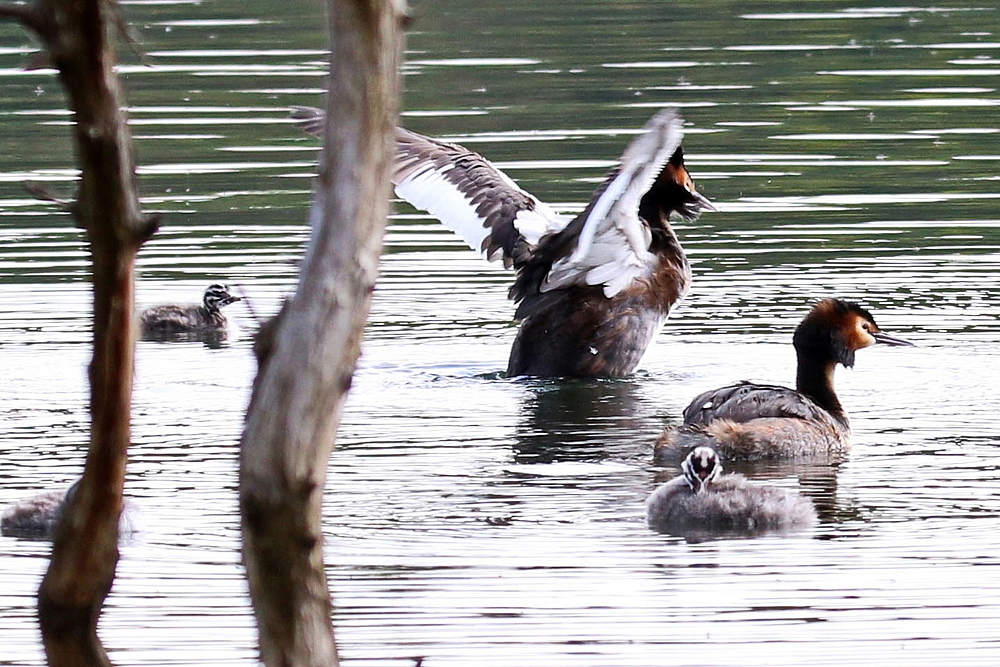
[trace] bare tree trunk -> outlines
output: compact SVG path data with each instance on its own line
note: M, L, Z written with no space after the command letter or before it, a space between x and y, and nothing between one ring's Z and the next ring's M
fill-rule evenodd
M240 460L240 504L242 516L243 556L259 629L261 657L266 665L337 665L337 657L322 550L321 505L327 467L343 405L354 372L377 271L388 207L390 158L393 154L404 13L403 0L329 0L332 48L326 136L311 216L312 234L296 292L275 319L261 330L256 349L259 365L242 437Z
M75 118L74 140L82 175L74 217L87 234L91 254L94 297L94 353L90 368L92 427L90 445L81 484L55 533L51 560L39 592L39 619L49 665L110 665L96 632L99 616L114 579L118 556L118 521L121 512L125 465L130 437L130 411L135 343L134 310L134 259L140 247L154 233L157 222L144 216L140 210L131 140L123 111L123 97L114 69L115 55L111 40L111 27L119 24L116 5L106 0L39 0L32 5L0 6L1 17L18 19L39 36L59 73Z

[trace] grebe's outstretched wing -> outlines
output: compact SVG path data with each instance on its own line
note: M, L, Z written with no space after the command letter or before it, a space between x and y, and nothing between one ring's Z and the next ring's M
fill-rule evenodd
M611 297L621 291L639 277L648 274L655 264L655 256L650 251L651 233L648 223L638 216L640 202L681 144L683 136L683 121L675 110L668 109L658 113L647 122L641 134L632 141L621 156L619 165L596 192L586 209L562 235L577 234L572 251L552 262L551 269L540 287L543 292L574 284L587 285L603 285L605 295Z
M391 178L397 195L415 207L428 212L463 238L473 249L481 251L491 261L502 259L506 267L519 265L530 255L541 238L564 228L570 220L556 214L550 207L519 187L516 183L482 156L459 145L444 142L401 128L396 128L396 149ZM293 107L293 116L303 130L322 137L325 121L325 111L309 107Z

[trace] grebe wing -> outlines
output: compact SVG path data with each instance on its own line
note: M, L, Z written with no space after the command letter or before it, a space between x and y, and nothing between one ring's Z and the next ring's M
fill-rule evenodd
M780 417L829 420L827 413L806 396L795 390L786 387L743 382L707 392L696 397L683 412L684 424L697 424L706 425L718 419L725 419L740 423L763 417Z
M464 239L473 249L483 252L490 261L502 259L505 266L519 265L528 258L542 237L563 229L571 219L556 214L550 207L519 187L515 182L480 155L461 146L439 141L402 128L396 128L396 149L391 177L397 195L415 207L428 212ZM310 107L293 107L292 115L305 131L321 137L324 131L325 111Z
M576 235L573 252L565 252L566 243L559 244L565 254L555 259L540 288L543 292L571 285L603 285L605 295L611 297L623 290L637 278L648 274L655 265L655 256L650 251L651 234L648 224L638 216L640 202L680 145L683 135L683 121L675 110L669 109L656 114L624 151L619 165L596 192L586 210L557 236Z

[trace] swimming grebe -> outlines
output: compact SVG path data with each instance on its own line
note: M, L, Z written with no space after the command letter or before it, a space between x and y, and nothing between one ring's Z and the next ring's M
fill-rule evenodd
M695 398L683 413L684 425L666 429L656 446L656 459L665 464L691 447L701 444L712 445L731 461L845 452L850 446L850 424L834 390L833 380L836 364L853 367L856 351L878 343L901 346L913 344L887 334L879 329L870 313L855 303L834 299L826 299L817 303L796 328L793 338L797 359L796 389L743 382L703 393Z
M491 260L500 259L518 272L508 295L518 304L514 318L521 323L509 357L507 375L621 377L633 372L675 303L686 294L691 276L689 264L668 219L673 212L688 220L715 207L697 191L685 166L681 146L683 122L674 110L666 110L655 115L628 147L582 213L571 219L558 216L550 207L525 191L480 155L458 145L445 143L401 128L396 129L396 152L392 178L396 194L417 208L428 211ZM294 112L304 129L317 135L323 133L324 111L296 106Z
M682 475L659 486L647 499L647 522L654 530L688 536L707 536L724 532L747 534L801 529L814 525L818 518L812 502L794 492L776 487L755 484L738 474L722 474L722 464L715 450L707 446L699 446L690 452L681 465Z
M0 518L0 535L39 540L52 538L55 527L61 517L66 503L79 488L79 480L65 490L45 492L7 507ZM119 532L124 538L137 533L135 515L136 511L130 502L126 500L119 522Z
M202 305L194 304L178 305L170 304L151 307L142 312L140 319L143 334L148 335L211 332L225 332L227 325L227 319L219 309L242 299L231 294L227 285L219 284L212 284L205 291Z
M6 508L0 519L0 534L7 536L35 538L39 539L49 537L61 513L63 503L67 494L67 491L53 491L40 494L32 498L17 503Z

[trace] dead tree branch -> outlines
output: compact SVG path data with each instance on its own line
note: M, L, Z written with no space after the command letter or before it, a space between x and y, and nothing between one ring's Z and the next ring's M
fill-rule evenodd
M351 383L377 272L390 191L389 174L398 101L398 71L401 55L401 24L405 17L401 0L329 0L332 48L326 136L311 217L312 235L295 294L285 305L278 319L264 327L258 342L259 366L241 442L240 487L244 559L259 630L261 657L266 665L328 666L338 664L323 560L320 510L328 463L346 394Z
M123 502L124 473L130 436L130 413L135 343L134 308L134 261L138 250L156 229L157 221L142 214L138 198L134 156L119 82L114 72L115 54L110 35L115 24L114 5L108 0L38 0L32 4L1 6L0 17L18 20L38 36L60 76L74 119L73 136L81 177L73 211L87 238L91 258L94 295L94 353L89 369L92 420L89 449L81 482L55 532L51 560L39 591L39 617L48 664L59 666L111 665L96 631L101 609L113 582L118 559L118 525Z

